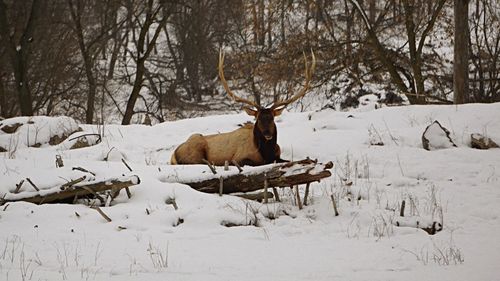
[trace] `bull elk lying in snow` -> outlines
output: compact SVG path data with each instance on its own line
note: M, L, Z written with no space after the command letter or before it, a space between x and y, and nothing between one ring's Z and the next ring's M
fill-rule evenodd
M193 134L175 150L171 158L171 164L202 164L208 162L218 166L223 166L227 160L229 164L235 162L241 165L262 165L277 162L287 162L280 158L280 148L277 142L277 130L274 118L280 115L286 106L304 96L309 88L310 81L315 68L316 60L312 51L312 64L308 67L307 59L304 54L305 64L305 81L303 89L295 95L286 100L276 102L268 108L259 106L256 102L252 101L236 96L230 89L225 78L223 68L224 60L224 56L221 50L219 54L219 63L218 68L221 81L224 88L230 97L235 101L247 104L243 108L247 114L256 118L255 124L248 124L232 132L209 135Z

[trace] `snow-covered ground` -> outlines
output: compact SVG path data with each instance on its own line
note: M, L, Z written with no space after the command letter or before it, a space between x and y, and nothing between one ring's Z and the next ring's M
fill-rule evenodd
M109 223L95 210L83 204L56 204L36 205L22 202L10 203L0 207L0 280L500 280L500 149L478 150L470 148L470 133L482 133L500 144L500 103L487 105L472 104L460 106L411 106L341 112L325 110L319 112L285 113L277 120L278 138L285 159L318 158L320 162L334 161L332 178L312 185L311 203L300 211L289 188L279 191L283 202L264 205L235 197L200 193L174 181L184 177L197 177L211 171L206 167L170 167L169 161L172 150L194 132L206 134L229 131L251 118L243 114L214 116L164 123L153 126L82 126L84 134L93 132L102 134L102 143L89 147L69 150L75 140L67 140L58 145L35 148L24 128L15 135L0 135L0 140L7 140L11 151L0 153L0 197L15 196L16 184L29 177L41 190L56 186L85 175L91 181L138 174L142 183L131 188L132 199L123 192L108 206L101 209L113 220ZM422 149L421 133L435 120L448 129L457 147L431 151ZM432 236L413 226L418 219L421 225L434 222L443 223L443 230ZM19 191L24 195L37 192L24 181ZM340 215L335 217L330 195L336 199ZM398 217L402 200L406 203L405 219ZM61 156L65 167L55 168L56 154ZM92 176L71 167L82 167L96 174ZM132 167L131 173L122 162L122 157ZM174 199L179 210L168 203ZM370 145L382 141L384 146ZM34 130L43 135L43 128ZM226 227L228 223L242 226Z

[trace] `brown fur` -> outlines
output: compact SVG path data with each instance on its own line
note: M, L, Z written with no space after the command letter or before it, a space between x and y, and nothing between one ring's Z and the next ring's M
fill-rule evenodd
M194 134L189 137L187 141L182 144L176 149L171 158L171 164L203 164L203 158L216 165L221 166L227 161L231 164L232 159L241 165L259 165L264 164L264 160L254 142L254 136L253 134L254 124L244 124L246 125L232 132L216 134L204 136L200 134ZM278 145L276 145L276 153L279 159L280 150Z

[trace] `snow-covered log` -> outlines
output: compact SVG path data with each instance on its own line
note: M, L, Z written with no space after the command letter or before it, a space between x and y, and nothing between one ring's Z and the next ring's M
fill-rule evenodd
M62 202L70 202L76 198L92 195L96 195L97 193L109 190L116 193L122 189L139 184L140 180L138 176L131 176L119 178L108 179L108 180L82 184L82 182L85 176L83 177L60 186L59 188L51 188L48 190L43 190L35 193L33 192L27 192L15 194L8 194L4 198L0 198L0 206L8 202L23 201L38 204Z
M221 180L223 185L222 192L225 194L237 192L248 192L263 189L267 180L267 188L278 187L286 187L314 182L331 176L330 170L333 166L332 161L324 164L308 159L303 160L270 165L268 169L256 171L242 172L238 174L218 177L215 175L208 179L188 181L181 182L186 184L199 191L210 193L219 193Z
M411 227L421 229L428 233L429 235L433 235L441 231L442 231L443 227L442 223L436 221L431 219L419 217L400 217L393 221L393 225L400 227Z

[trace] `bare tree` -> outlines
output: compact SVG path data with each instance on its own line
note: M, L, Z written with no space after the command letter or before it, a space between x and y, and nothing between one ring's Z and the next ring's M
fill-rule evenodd
M453 79L454 101L455 104L461 104L467 101L469 84L468 79L469 50L468 11L469 0L454 0L454 50Z
M122 121L123 126L124 125L130 124L134 111L135 104L138 98L143 85L145 71L145 62L149 57L155 46L161 31L165 26L170 13L169 8L166 4L162 4L154 0L148 0L146 4L141 1L137 3L131 2L127 5L130 20L139 30L139 34L134 43L136 50L129 53L133 56L136 65L136 69L133 87L129 97ZM152 36L150 36L150 29L152 29ZM143 10L144 14L140 12Z
M466 102L493 102L500 101L500 20L498 17L498 10L500 10L500 3L486 0L476 0L470 7L472 11L470 19L470 39L469 43L470 53L470 60L472 63L470 66L470 91L468 96Z
M2 40L7 43L6 51L8 54L14 73L17 94L22 115L33 116L33 111L32 98L30 88L30 82L28 79L28 71L29 67L28 63L28 59L35 30L37 18L42 5L40 0L32 0L30 11L24 27L21 29L21 33L18 39L14 38L9 27L7 15L7 8L4 0L0 0L0 36Z
M104 50L107 41L116 36L112 32L118 32L123 22L117 22L116 12L112 11L118 8L115 0L99 1L81 1L67 0L68 7L71 19L72 29L76 37L82 59L88 85L87 104L85 118L86 123L90 124L94 122L95 106L98 83L96 60L98 54Z
M360 4L357 0L349 0L359 12L366 28L370 41L379 60L388 71L393 82L402 93L404 93L412 104L419 104L426 103L429 96L424 87L425 78L422 72L422 52L427 38L434 26L442 10L446 0L441 0L434 2L430 9L430 13L423 13L424 4L415 0L403 0L405 30L409 48L410 71L401 68L396 62L386 47L381 43L376 31L376 23L371 23L369 18ZM406 84L401 75L408 79ZM415 18L419 18L418 22L415 22ZM383 11L388 11L387 6ZM431 98L438 98L434 96Z

